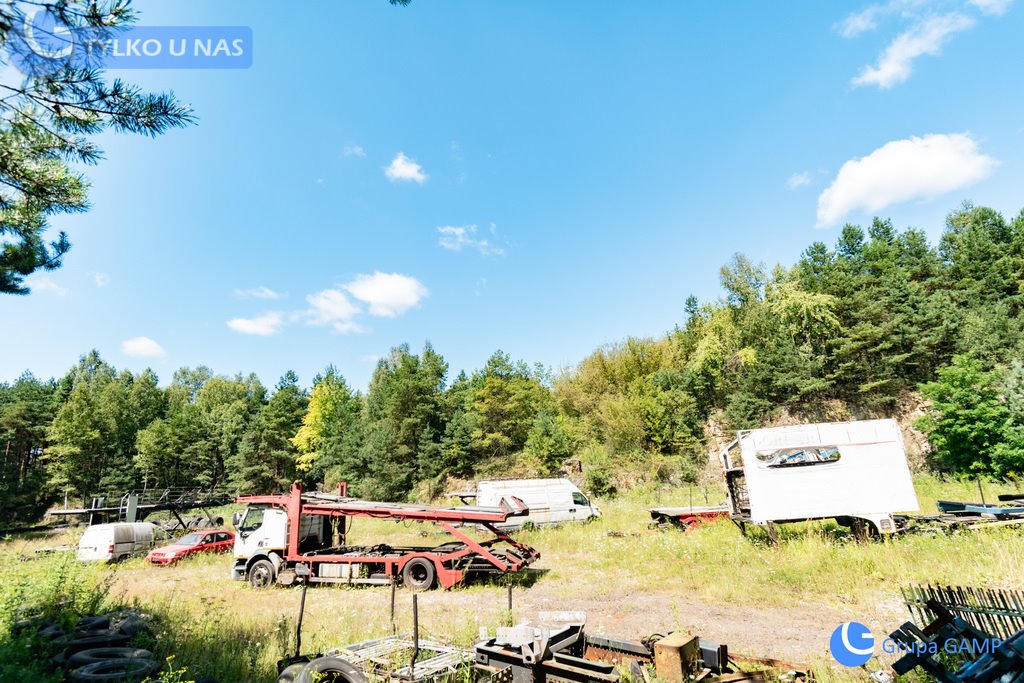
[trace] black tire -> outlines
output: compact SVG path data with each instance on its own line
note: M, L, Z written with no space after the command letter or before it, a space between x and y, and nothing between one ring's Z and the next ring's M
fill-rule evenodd
M853 518L851 526L852 534L857 542L865 542L879 536L878 530L873 522L860 518Z
M107 647L118 647L125 646L131 638L127 635L113 630L107 629L83 632L77 632L70 635L58 638L52 641L54 646L63 650L68 657L75 653L85 650Z
M50 625L40 628L37 632L38 637L45 640L51 641L66 635L68 631L66 631L58 625Z
M273 563L268 560L258 560L249 568L249 582L252 587L260 589L268 587L272 585L276 579L276 572Z
M135 615L130 615L114 625L115 630L128 636L133 638L141 634L152 635L152 628L148 623Z
M89 616L80 618L76 624L75 629L79 631L106 629L110 627L110 618L108 614L103 616Z
M436 579L436 570L433 562L427 558L417 557L408 561L403 568L402 573L403 586L415 591L420 591L427 590L433 587Z
M368 683L363 673L346 660L334 657L320 657L305 665L295 679L294 683Z
M276 680L276 683L295 683L296 679L301 672L306 667L307 663L303 662L290 665L281 671Z
M153 659L151 651L137 648L125 647L106 647L84 650L70 655L64 663L64 667L69 670L76 669L88 664L103 661L110 661L120 659Z
M94 662L83 666L74 670L69 673L69 680L78 683L137 683L153 675L160 669L160 665L152 659L138 659L126 658L122 659Z

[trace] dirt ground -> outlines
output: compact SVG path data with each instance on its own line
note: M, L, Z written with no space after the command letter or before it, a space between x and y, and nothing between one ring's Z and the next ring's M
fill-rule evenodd
M782 607L727 604L711 604L685 592L671 589L599 594L540 576L528 587L513 588L513 621L537 621L545 611L585 611L588 633L638 640L655 633L685 630L709 640L727 644L733 653L811 663L826 657L829 636L838 624L853 619L866 623L877 634L906 619L903 606L896 600L879 606L869 615L860 606L855 614L835 606L805 603ZM113 591L148 602L161 595L170 605L208 615L244 605L245 611L269 625L283 617L296 617L300 598L298 589L271 588L260 591L228 578L230 559L225 557L187 561L169 569L133 563L117 571ZM303 640L327 649L390 633L390 589L386 587L341 588L320 586L309 589ZM483 627L493 630L507 614L507 587L495 585L474 585L447 591L437 590L418 594L422 633L433 639L471 641ZM400 632L409 628L412 593L400 588L396 591L396 618Z

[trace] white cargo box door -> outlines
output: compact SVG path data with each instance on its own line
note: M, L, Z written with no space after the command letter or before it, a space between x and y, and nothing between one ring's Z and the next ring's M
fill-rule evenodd
M741 436L743 467L749 496L751 520L755 522L835 517L871 513L890 513L916 511L918 506L899 428L894 419L811 425L753 430ZM818 462L802 462L801 449L811 449L820 456L830 448L838 448L839 458Z

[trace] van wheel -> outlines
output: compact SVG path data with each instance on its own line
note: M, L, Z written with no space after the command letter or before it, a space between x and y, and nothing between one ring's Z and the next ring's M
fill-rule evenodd
M422 557L417 557L407 562L402 571L402 575L403 585L413 590L418 591L427 590L433 587L435 581L436 575L435 567L432 561Z
M250 585L254 588L265 588L271 585L275 580L275 572L274 565L268 560L259 560L253 564L249 571L249 579Z

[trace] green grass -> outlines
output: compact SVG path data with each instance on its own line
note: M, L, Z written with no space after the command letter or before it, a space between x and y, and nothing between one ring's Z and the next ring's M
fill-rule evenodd
M900 586L919 582L1017 588L1024 587L1024 529L998 528L943 535L921 534L857 544L846 530L828 521L781 526L781 544L773 548L758 529L745 538L727 521L708 524L690 532L649 529L648 506L688 504L689 491L637 491L600 504L605 515L593 523L523 532L521 539L542 551L541 575L515 582L516 609L527 602L544 609L573 609L580 599L601 600L628 615L634 595L663 595L672 622L686 628L691 617L673 605L676 598L704 604L749 607L749 613L798 606L821 606L860 614L886 603L897 614ZM24 615L37 614L73 619L78 614L131 607L151 616L157 638L148 644L161 658L174 656L167 669L186 669L183 680L210 675L222 682L272 683L277 659L293 652L295 622L300 594L298 588L257 591L229 579L230 559L219 555L194 558L168 568L150 567L138 558L115 566L80 565L68 554L36 555L36 549L75 541L75 537L55 538L34 536L3 541L0 551L0 681L33 674L40 681L58 680L41 666L25 637L11 636L13 624ZM302 650L318 651L390 633L388 588L316 588L309 592ZM508 621L501 581L478 583L449 592L424 593L420 600L423 636L469 647L482 627L491 629ZM356 520L351 542L434 544L446 539L429 525L402 525L376 520ZM978 500L976 484L919 477L915 481L923 512L932 512L935 498ZM864 676L829 668L824 658L808 656L818 663L819 680L843 682ZM408 632L410 594L399 590L397 629ZM1009 488L986 484L985 495L990 502ZM704 496L696 491L694 504L705 504Z

